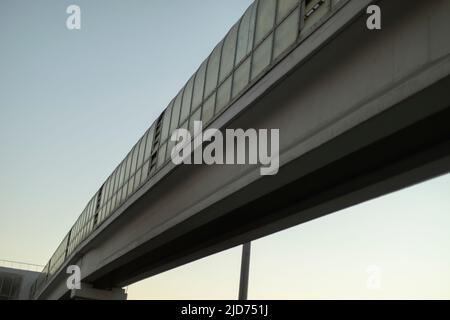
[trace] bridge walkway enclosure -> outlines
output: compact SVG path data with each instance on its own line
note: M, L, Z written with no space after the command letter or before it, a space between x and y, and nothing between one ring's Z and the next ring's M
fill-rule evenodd
M35 299L57 299L71 297L66 285L68 264L81 266L83 282L96 289L119 288L186 263L431 178L449 171L450 69L450 2L445 0L426 1L312 0L258 0L252 4L163 112L99 189L61 243L33 286L31 296ZM169 138L176 128L192 129L195 120L202 120L206 128L280 129L280 171L274 176L261 176L258 165L174 165L170 160L170 151L174 145ZM376 3L382 10L382 29L370 31L366 28L367 6Z

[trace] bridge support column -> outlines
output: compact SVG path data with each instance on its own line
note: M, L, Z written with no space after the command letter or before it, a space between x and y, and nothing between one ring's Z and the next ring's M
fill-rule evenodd
M241 300L247 300L248 298L248 292L249 274L250 264L251 246L251 242L243 244L242 256L241 267L240 283L239 288L239 295L238 299Z
M69 297L73 300L127 300L127 295L124 289L120 288L114 288L110 290L99 289L93 288L91 284L81 283L81 289L77 290L73 288Z

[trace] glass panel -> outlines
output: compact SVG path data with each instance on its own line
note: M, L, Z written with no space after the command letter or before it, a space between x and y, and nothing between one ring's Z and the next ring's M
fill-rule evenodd
M157 165L158 169L160 167L164 164L166 148L167 143L164 143L161 147L158 152L158 158Z
M145 140L146 136L143 136L145 137L141 139L139 148L139 152L137 164L137 168L139 168L142 164L144 160L145 142L146 142Z
M260 0L259 2L258 9L255 40L256 45L263 40L263 39L272 29L274 25L275 17L276 4L276 0Z
M141 177L142 183L146 181L148 176L149 162L150 161L146 161L143 166L142 171L142 179Z
M127 190L127 184L126 182L122 190L121 199L121 203L122 203L126 200Z
M135 176L132 176L129 181L128 184L127 197L131 196L131 195L134 191L134 182Z
M121 197L120 190L121 190L120 188L116 194L115 199L115 204L116 208L120 206L121 202Z
M279 2L278 0L277 18L277 22L279 22L289 14L294 8L296 6L299 4L299 0L280 0Z
M206 64L206 60L200 67L196 75L194 86L193 100L192 107L193 110L200 105L203 99L204 82L205 78Z
M235 72L234 74L233 87L233 98L237 96L247 85L249 83L250 69L250 61L251 61L250 57L243 62Z
M220 57L222 43L218 44L210 56L208 63L206 78L205 93L205 97L207 97L217 86L218 76Z
M121 187L122 186L124 182L125 166L125 162L122 162L121 167L119 181L119 187Z
M116 171L115 173L114 171L113 176L111 187L111 196L110 194L111 198L115 193L117 191L118 187L117 187L119 183L119 176L118 176Z
M230 100L231 90L232 78L231 76L222 84L217 93L217 103L215 112L216 114L220 112L221 111L223 107L225 107Z
M256 78L269 64L270 63L271 55L272 42L273 34L272 34L255 50L253 59L252 68L252 79Z
M136 174L134 187L135 191L140 185L141 181L141 177L142 169L139 169Z
M104 205L106 202L109 198L109 191L110 181L110 177L109 177L106 182L105 184L105 188Z
M236 65L248 54L249 54L252 49L253 45L254 30L255 24L256 11L256 7L254 4L248 8L241 20L238 35L238 41L237 46L236 59L235 63Z
M277 29L275 32L274 55L275 58L282 53L290 46L295 43L298 34L299 18L299 14L298 10L295 10Z
M229 75L232 70L234 66L234 62L236 45L237 29L238 25L236 24L229 33L226 38L223 45L221 63L219 82L221 82Z
M117 191L118 190L120 186L119 182L120 178L120 171L121 167L120 166L116 169L115 176L115 191Z
M105 200L107 197L107 192L106 188L107 186L107 182L106 180L103 186L102 193L102 195L100 205L101 208L104 205L105 201Z
M181 101L182 95L183 94L179 93L175 100L174 105L172 112L172 118L170 128L170 132L172 132L177 128L179 119L181 105Z
M209 122L213 117L214 116L215 102L215 98L216 94L213 94L204 104L202 114L202 118L203 124L205 124Z
M194 79L192 77L187 84L184 91L182 105L181 113L180 118L180 122L182 122L188 117L190 113L191 101L193 87L193 83Z
M131 161L132 156L132 152L128 154L126 161L127 162L126 167L125 177L124 181L126 182L128 179L130 175Z
M98 218L97 222L98 220L98 224L102 223L104 219L104 216L105 210L103 207L99 212Z
M104 207L101 212L100 215L100 222L103 222L106 218L106 207Z
M117 198L117 192L113 197L111 202L112 204L112 210L115 210L117 206L116 202Z
M191 116L189 126L189 131L191 132L191 136L193 137L194 131L193 132L194 126L194 122L196 121L200 121L201 119L201 108L200 108Z
M151 154L153 139L154 134L154 130L155 124L154 126L153 124L148 133L148 137L147 137L145 153L144 161L148 159L150 159L149 158ZM169 126L168 124L167 129ZM169 117L170 119L170 116Z
M110 197L112 192L111 183L111 178L112 180L111 176L110 176L107 181L106 185L105 194L105 204Z
M138 154L138 146L137 144L134 148L132 157L131 170L130 169L131 174L134 174L136 169L137 158Z
M162 127L161 132L161 141L164 141L167 137L169 132L171 116L173 104L173 101L172 101L169 106L166 110L164 114ZM148 158L147 155L146 158ZM152 138L151 141L153 138L152 136Z
M109 198L113 195L114 181L114 172L113 172L110 177L109 180L109 185L108 198Z

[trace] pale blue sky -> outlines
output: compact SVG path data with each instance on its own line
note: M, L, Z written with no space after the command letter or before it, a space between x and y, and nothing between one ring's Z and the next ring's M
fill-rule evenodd
M168 104L211 51L243 13L251 1L235 0L192 0L188 1L148 0L131 1L81 0L72 1L52 0L27 1L21 0L1 0L0 5L0 129L1 162L0 171L0 257L45 264L88 201L134 144ZM82 26L80 31L69 31L66 27L66 7L74 2L81 7Z
M0 8L0 258L41 264L45 264L89 200L131 147L151 124L251 2L242 0L109 0L38 0L1 0ZM446 177L346 210L255 242L251 275L250 298L284 298L389 297L426 295L450 298L450 201L448 195L450 176ZM129 288L130 298L235 298L238 285L240 248L235 248L144 281ZM383 269L383 289L374 292L366 289L366 266L375 264ZM71 4L80 5L82 12L82 30L70 31L65 27L66 7Z

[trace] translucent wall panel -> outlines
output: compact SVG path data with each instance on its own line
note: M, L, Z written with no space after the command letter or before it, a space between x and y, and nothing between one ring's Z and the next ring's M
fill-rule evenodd
M271 59L272 43L273 34L271 34L255 51L254 53L252 65L252 79L256 78L270 63Z
M124 181L126 182L130 176L131 160L132 156L132 152L130 152L127 157L126 163L127 162L126 166L125 177Z
M107 194L106 200L108 200L112 197L113 189L113 176L111 175L108 180L107 187L107 191L106 196ZM126 160L125 163L126 165Z
M180 93L175 100L174 105L172 110L171 121L169 136L178 126L178 124L181 106L182 93Z
M117 191L120 187L120 166L116 169L115 174L115 192L117 192ZM139 143L138 144L139 146Z
M138 146L137 144L133 150L133 152L131 166L130 174L134 174L134 173L136 169L137 160L138 150ZM117 190L117 186L115 186L115 191Z
M208 123L213 117L214 116L215 102L215 95L214 93L211 97L206 100L203 106L202 116L202 120L204 124Z
M193 99L192 106L192 110L194 110L201 104L203 99L204 85L205 76L207 60L203 62L196 74L194 85Z
M210 94L211 94L213 90L215 90L217 86L220 57L222 44L219 44L213 51L209 58L208 65L206 73L205 96L206 97Z
M121 194L119 193L121 189L119 188L115 196L115 207L116 209L120 206L121 202Z
M174 101L173 100L165 111L163 119L162 127L161 132L161 141L165 141L167 138L169 133L170 125L171 118L173 105Z
M153 124L151 128L149 130L147 136L146 144L144 161L148 160L151 154L153 141L154 131L155 124ZM166 111L167 113L167 110Z
M232 77L230 76L219 88L217 92L217 96L216 111L214 112L218 113L225 107L230 100L231 95L231 91Z
M135 176L133 174L132 177L131 176L128 182L127 193L127 198L131 196L134 191L133 189Z
M142 169L138 169L135 176L134 186L134 190L137 190L140 185L141 181L141 179Z
M119 184L119 178L117 176L117 170L118 169L114 170L113 177L113 194L116 193L117 189L117 185Z
M293 44L294 44L297 39L298 34L299 18L299 9L297 9L285 20L281 23L279 27L275 30L274 51L274 58L275 58L282 53Z
M236 24L231 30L228 34L224 42L222 52L222 57L220 71L219 82L221 82L229 75L232 70L234 66L234 62L236 45L237 32L238 28L238 24Z
M300 1L301 0L280 0L279 2L278 0L277 17L277 22L279 22L283 20L295 7L299 5Z
M148 178L149 162L149 161L146 161L143 166L142 169L142 182L146 182L144 181Z
M122 163L120 166L119 183L119 188L122 187L125 182L125 176L126 164L127 163L123 162Z
M200 121L201 119L201 113L202 111L200 107L196 112L191 115L189 122L189 130L191 134L192 138L193 137L194 131L193 132L194 126L194 122L196 121Z
M141 167L141 164L142 166L144 160L145 144L145 137L147 136L144 136L144 138L142 138L139 144L139 151L137 163L137 168Z
M117 207L117 201L118 195L119 194L115 193L111 200L111 210L114 211Z
M276 0L260 0L258 7L257 19L256 28L255 43L256 45L261 42L266 35L271 31L274 25L275 20L276 6Z
M232 96L233 98L237 96L247 85L249 83L250 71L250 64L251 60L249 56L238 68L237 68L234 74L233 87L233 91Z
M107 193L107 189L109 178L105 181L105 182L103 186L102 197L101 202L101 206L102 206L106 203L107 197L108 196Z
M251 51L253 46L254 30L255 26L256 10L255 2L245 13L240 23L238 34L237 47L236 54L236 58L235 65L239 64Z
M127 189L127 185L128 184L124 183L121 193L119 193L121 197L121 202L124 202L126 199Z
M124 180L125 166L123 162L120 166L119 183L119 187L123 186Z
M182 104L181 112L180 117L180 121L181 123L185 121L189 115L191 110L191 103L192 93L194 80L192 77L188 82L184 90Z
M158 152L158 156L157 165L158 168L162 166L163 163L164 165L165 159L165 155L167 144L168 143L164 143L160 148Z

